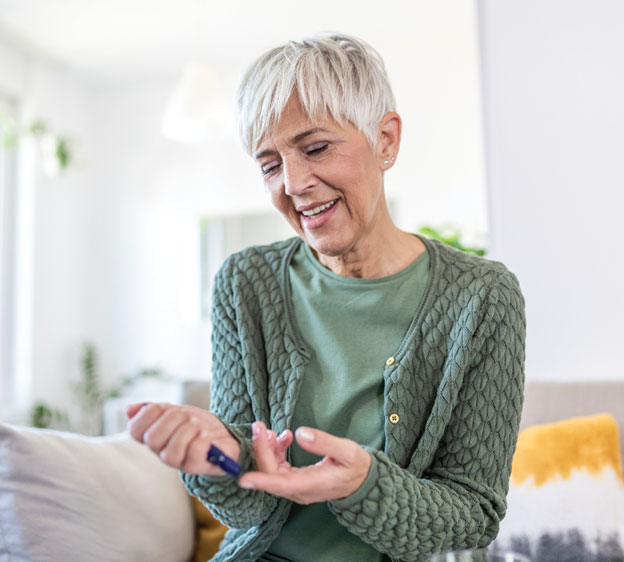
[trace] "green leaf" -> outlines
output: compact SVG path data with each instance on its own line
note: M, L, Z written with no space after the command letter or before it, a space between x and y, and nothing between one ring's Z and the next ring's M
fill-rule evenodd
M47 132L47 127L41 120L37 120L32 123L29 128L29 132L34 135L36 136L41 135Z
M68 417L65 412L54 408L43 402L37 402L32 407L30 416L31 418L31 425L37 428L51 428L53 425L68 426Z
M459 229L454 227L446 227L443 229L436 228L429 225L423 225L418 230L419 233L427 237L437 239L444 243L461 251L481 256L485 256L487 251L483 248L479 248L464 246L461 241L461 233Z
M61 170L66 170L69 164L71 159L68 144L66 140L62 138L58 138L56 148L56 156Z

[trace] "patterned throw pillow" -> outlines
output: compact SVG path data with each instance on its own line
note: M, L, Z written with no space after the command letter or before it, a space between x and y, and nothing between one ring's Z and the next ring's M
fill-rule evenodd
M506 517L501 524L500 533L492 549L506 549L528 554L534 562L624 562L624 486L616 420L606 413L594 416L574 418L551 424L531 427L520 433L514 457Z

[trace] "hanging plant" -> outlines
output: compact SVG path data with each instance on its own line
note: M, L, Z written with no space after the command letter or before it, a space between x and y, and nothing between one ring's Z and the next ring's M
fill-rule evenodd
M68 141L67 139L53 134L48 129L45 123L39 120L31 124L29 131L37 139L42 152L44 171L49 175L53 176L67 169L72 159Z
M41 120L36 120L22 132L14 120L0 112L0 141L4 147L10 148L16 145L20 136L28 134L33 135L37 141L41 150L43 162L43 167L46 174L52 176L56 175L60 172L66 171L73 160L71 149L68 139L55 134L51 132L46 124Z

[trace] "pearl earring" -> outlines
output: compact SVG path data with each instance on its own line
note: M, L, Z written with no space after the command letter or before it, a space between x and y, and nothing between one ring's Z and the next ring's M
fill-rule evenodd
M384 160L384 164L389 164L394 162L394 157L390 157L390 159L386 160Z

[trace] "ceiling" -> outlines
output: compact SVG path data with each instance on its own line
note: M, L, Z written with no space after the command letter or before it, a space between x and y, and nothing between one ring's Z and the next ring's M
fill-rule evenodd
M218 2L203 0L0 0L0 39L19 47L25 52L47 57L92 79L105 79L142 73L177 71L187 62L194 60L209 62L218 70L248 62L265 49L289 39L296 39L321 31L340 31L365 38L387 57L396 52L404 55L421 44L447 40L455 31L463 36L472 23L474 6L472 0L397 0L387 4L378 0L315 0L309 3L290 0L222 0Z

